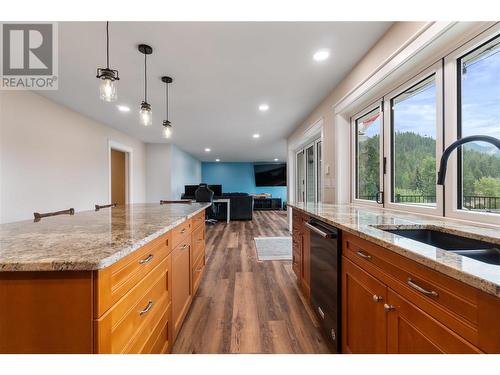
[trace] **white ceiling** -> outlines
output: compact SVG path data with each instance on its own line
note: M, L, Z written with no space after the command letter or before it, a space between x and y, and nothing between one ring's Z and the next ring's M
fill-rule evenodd
M105 124L123 131L146 142L168 142L160 137L165 113L165 86L159 79L166 74L175 79L170 89L170 120L173 125L173 136L170 141L201 160L244 161L265 161L286 157L286 138L322 100L390 26L391 22L274 22L234 23L204 22L110 22L110 67L119 70L118 103L107 103L99 100L96 67L105 67L105 22L61 22L59 26L59 90L40 92L45 96ZM138 112L143 93L143 55L136 50L139 43L150 44L155 50L148 58L148 97L153 109L153 126L145 128L139 124ZM320 48L328 48L331 52L330 59L320 63L313 61L312 54ZM122 104L132 107L129 113L119 112L115 104ZM262 103L270 104L268 112L260 112L257 107ZM262 136L258 139L251 138L254 132ZM213 149L210 153L203 152L206 147Z

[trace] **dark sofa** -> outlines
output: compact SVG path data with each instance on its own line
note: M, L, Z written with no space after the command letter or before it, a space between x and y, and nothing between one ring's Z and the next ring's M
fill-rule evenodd
M230 220L252 220L253 210L253 197L246 193L223 193L222 199L230 199ZM226 221L227 212L226 208L225 203L215 203L217 207L216 219L222 221Z

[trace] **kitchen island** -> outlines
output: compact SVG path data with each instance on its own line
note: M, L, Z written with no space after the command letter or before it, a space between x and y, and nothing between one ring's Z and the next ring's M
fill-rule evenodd
M341 283L342 307L342 351L346 353L482 353L500 353L500 328L496 321L500 311L500 266L484 262L410 239L385 230L410 229L427 229L500 245L500 233L498 228L439 217L411 214L391 210L350 205L315 204L291 203L293 222L293 268L297 275L299 285L307 298L310 293L310 233L304 223L312 218L341 229L342 243Z
M0 353L159 353L168 352L181 326L200 281L205 262L205 209L209 204L135 204L95 211L78 212L74 215L43 218L40 222L24 221L0 225L0 342Z

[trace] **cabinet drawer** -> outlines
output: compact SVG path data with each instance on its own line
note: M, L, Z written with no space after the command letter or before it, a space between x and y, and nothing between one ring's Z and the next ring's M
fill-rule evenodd
M197 228L203 224L204 226L205 220L205 211L203 210L204 211L200 212L193 217L192 218L192 227L193 229Z
M192 247L192 257L193 261L197 261L199 257L203 256L204 258L205 250L205 229L204 225L193 230L192 237L191 245Z
M170 254L172 248L171 233L168 232L147 244L116 263L108 267L94 273L95 283L96 304L94 314L94 318L99 318L113 305L143 279L145 275L157 266L164 259Z
M384 248L350 234L345 234L343 241L343 249L344 255L363 268L374 275L403 296L410 300L423 310L454 330L477 346L478 306L478 290L424 266Z
M193 264L192 269L192 280L193 290L192 295L194 296L199 286L203 272L205 264L205 257L201 257Z
M144 333L149 334L146 339L142 347L136 346L130 348L130 353L153 354L161 354L170 352L171 340L171 304L169 304L167 309L163 313L160 319L159 318L151 328L153 329Z
M191 233L192 226L192 222L191 219L188 220L180 224L171 230L172 234L172 248L174 248L178 246L185 238L187 236Z
M147 338L170 303L169 276L169 263L171 259L170 255L140 282L102 317L96 321L97 353L110 353L139 352L139 348L143 346Z

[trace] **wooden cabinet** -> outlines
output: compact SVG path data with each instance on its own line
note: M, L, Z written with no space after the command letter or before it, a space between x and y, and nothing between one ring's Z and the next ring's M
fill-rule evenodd
M156 354L169 352L191 304L192 296L200 282L205 262L205 234L204 213L203 211L108 267L95 271L7 272L0 272L0 353L143 353Z
M386 299L387 291L386 286L355 265L344 257L342 265L344 270L342 282L343 286L342 301L344 313L343 320L344 324L343 329L343 352L348 353L364 353L377 354L386 352L387 318L383 308L383 304Z
M350 353L500 353L500 327L492 321L500 311L500 300L485 293L370 242L348 233L344 233L342 265L343 269L342 291L343 351Z
M395 292L389 289L388 294L387 303L383 306L387 317L387 352L393 354L426 354L449 353L482 353L479 349L475 347L413 304L405 299Z
M292 212L292 268L297 277L298 283L307 299L310 297L310 238L309 232L305 227L304 223L309 220L308 216L294 209Z
M172 283L173 287L172 300L172 315L174 339L176 338L190 305L192 296L191 275L191 268L190 253L191 251L190 238L189 236L172 251Z

